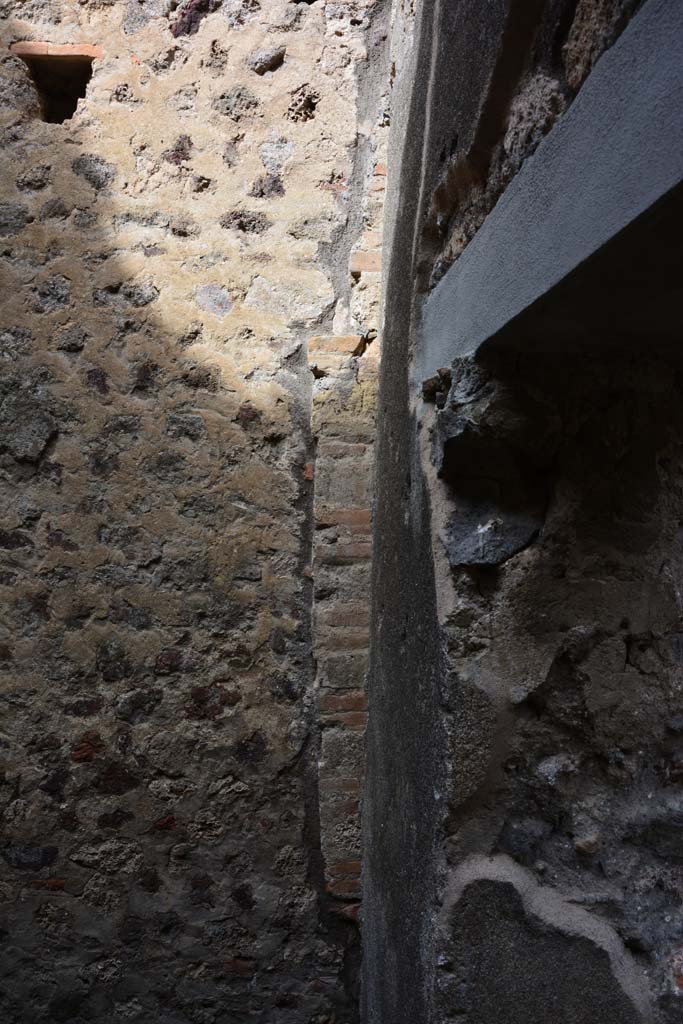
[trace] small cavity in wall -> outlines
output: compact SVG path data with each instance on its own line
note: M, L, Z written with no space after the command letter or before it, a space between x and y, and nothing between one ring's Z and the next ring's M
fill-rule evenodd
M49 123L61 123L72 118L76 112L78 101L84 97L92 75L94 59L102 55L101 48L93 45L65 44L61 45L43 42L25 42L13 44L10 51L25 62L38 93L43 120Z
M549 472L559 438L545 409L519 389L512 391L475 361L464 359L455 361L452 384L450 370L444 370L423 385L423 397L434 400L438 409L434 438L434 461L456 511L446 524L443 538L451 566L490 567L499 565L531 544L539 534L545 516L551 484Z

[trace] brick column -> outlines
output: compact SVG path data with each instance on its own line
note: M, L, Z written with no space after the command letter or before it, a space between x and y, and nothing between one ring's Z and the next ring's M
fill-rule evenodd
M322 736L319 771L321 838L328 893L333 897L338 914L357 921L360 908L360 799L363 775L370 598L371 516L378 358L379 343L376 336L381 256L380 248L382 203L386 169L376 164L364 200L364 231L350 258L349 268L356 319L368 327L365 337L359 334L318 336L309 340L309 364L317 379L313 403L313 431L318 445L315 470L314 607L314 654L317 665L317 697Z

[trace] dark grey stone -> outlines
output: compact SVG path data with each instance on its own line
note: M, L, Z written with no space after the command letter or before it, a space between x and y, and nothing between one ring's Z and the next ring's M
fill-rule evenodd
M260 0L223 0L223 5L222 9L229 26L235 28L240 28L256 14L261 8Z
M244 117L252 113L258 107L259 102L255 95L243 85L237 85L216 98L213 103L214 108L220 113L238 122Z
M282 65L286 52L286 48L280 45L257 49L250 54L247 59L247 65L257 74L262 76L268 72L272 72Z
M96 154L83 154L72 162L73 172L84 178L96 190L106 189L114 180L116 176L116 167Z
M31 331L25 328L17 327L12 327L4 330L0 330L0 357L6 359L13 359L19 356L27 354L32 337Z
M0 529L0 548L7 550L15 550L23 548L30 548L34 547L34 543L30 536L20 530L12 530Z
M96 657L96 666L105 681L113 682L128 678L131 674L131 666L124 646L120 640L114 636L102 643L98 649Z
M9 866L22 870L36 871L53 865L57 859L59 851L56 846L35 846L27 843L15 841L6 841L0 849L3 857Z
M53 219L65 219L69 216L71 211L66 205L63 199L56 197L46 201L40 209L39 218L42 221Z
M134 34L141 30L152 19L166 16L174 6L173 0L129 0L125 11L122 25L126 34Z
M74 324L63 329L57 336L57 348L62 351L73 353L81 352L88 338L87 332L81 327Z
M198 30L202 20L209 14L217 10L222 5L222 0L185 0L179 6L174 20L171 25L171 33L176 37L195 34Z
M17 188L22 191L37 191L46 187L50 180L51 165L45 164L41 164L29 169L17 177L16 182Z
M0 236L8 236L15 235L21 232L33 219L28 208L24 205L19 203L0 203Z
M132 305L139 308L148 305L157 299L159 291L153 283L149 280L138 284L126 284L121 288L121 293L126 300Z
M37 461L58 429L56 421L46 406L28 393L19 390L6 396L0 407L0 449L5 449L17 460Z
M673 810L667 815L657 816L640 829L633 832L629 837L631 842L644 846L651 850L659 857L675 864L683 864L683 812Z
M249 194L257 198L271 198L283 195L285 191L283 181L279 174L273 173L260 176L255 180Z
M206 432L206 427L203 419L200 415L184 414L171 414L167 417L166 426L166 432L169 436L178 438L185 437L191 440L199 440Z
M271 220L263 213L259 211L238 210L234 210L222 216L219 223L223 227L227 229L233 229L245 233L260 234L272 226Z
M542 524L542 508L536 514L523 510L502 510L499 487L495 484L470 483L470 494L466 497L460 492L457 499L458 509L450 521L445 541L449 560L452 566L493 566L500 565L529 545L537 536Z
M453 960L443 969L451 985L443 982L445 1011L453 1018L472 1024L595 1024L596 1019L605 1024L643 1024L644 1019L615 977L608 953L591 939L555 926L527 911L519 894L511 883L486 879L474 882L467 887L453 909Z
M62 275L55 275L41 282L36 289L36 301L34 307L37 313L51 313L63 308L69 303L70 297L71 282Z

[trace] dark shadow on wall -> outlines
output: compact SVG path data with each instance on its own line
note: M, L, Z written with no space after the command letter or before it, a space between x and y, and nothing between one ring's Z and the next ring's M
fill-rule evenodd
M168 239L181 240L190 261L198 225L149 208L146 216L120 192L121 171L93 141L83 144L79 118L38 128L38 103L22 64L12 58L3 63L18 116L3 130L2 145L11 172L0 207L2 262L9 283L0 334L0 480L6 516L0 535L5 630L0 646L5 712L2 740L5 774L2 856L5 893L3 1019L14 1022L105 1020L120 1010L131 1020L258 1022L292 1021L332 1013L338 1021L356 1021L355 1001L344 988L345 957L355 956L356 931L329 913L318 857L316 770L310 706L309 581L303 576L310 545L301 514L312 498L305 476L308 370L304 360L290 359L276 376L283 400L272 404L203 337L202 321L227 323L235 295L197 275L197 320L178 326L163 311L165 289L154 282ZM132 224L150 271L131 277L122 239ZM174 152L157 155L184 181L192 163ZM292 536L286 551L278 538L285 527ZM72 180L73 193L55 183Z
M448 833L456 859L475 853L506 855L560 893L580 893L583 907L609 923L633 958L631 971L648 975L664 1021L676 1021L681 895L674 881L683 834L677 794L683 770L680 711L682 609L678 585L683 564L679 501L683 479L683 420L679 398L683 375L680 358L623 344L616 360L612 355L500 354L454 364L453 383L435 435L437 458L445 439L462 452L445 477L452 503L446 538L461 622L449 622L452 791ZM479 519L465 516L458 470L477 468L502 496L510 485L515 500L520 493L514 467L520 463L542 469L546 498L542 510L534 501L525 508L536 524L523 545L511 543L518 505L494 500ZM490 1020L480 1008L486 1003L475 957L467 959L472 1020ZM489 525L498 520L497 541L474 550ZM443 976L444 1006L452 1009L453 976ZM473 685L482 706L473 720L467 711ZM456 906L453 941L462 945Z
M411 76L395 86L392 115L399 124L389 156L391 168L400 168L400 179L389 186L387 218L394 235L384 240L384 253L388 253L380 378L373 537L371 654L368 689L367 771L363 805L363 949L362 1020L406 1024L428 1019L431 986L435 969L433 922L439 896L440 830L443 807L444 742L439 695L444 672L442 644L438 629L430 525L430 497L423 477L415 422L410 410L407 373L410 359L423 149L430 78L422 70L430 67L432 47L436 45L435 4L430 0L420 6Z
M675 528L681 421L675 398L681 374L677 359L654 352L646 334L640 352L616 341L617 355L548 356L542 330L537 347L507 361L495 355L453 373L458 405L437 415L435 465L442 482L429 478L420 450L433 416L413 417L408 381L414 330L415 286L427 288L459 256L505 187L578 91L600 53L614 41L638 5L547 4L478 4L421 4L415 22L414 61L399 71L394 91L390 188L390 251L385 293L375 509L368 777L364 807L364 1011L369 1021L398 1023L471 1016L488 1024L492 1005L502 1021L514 1014L545 1021L525 987L539 973L515 974L516 988L500 995L480 968L509 953L496 944L496 896L491 903L485 958L467 947L457 905L452 920L455 933L442 944L439 915L447 878L469 854L509 856L536 873L539 886L579 895L591 913L611 922L615 948L631 950L630 975L642 992L642 968L657 963L670 1019L675 1009L675 956L680 901L661 855L677 842L679 821L644 820L648 780L659 777L658 815L668 808L680 758L674 664L680 621L675 583L680 571ZM453 579L434 564L433 529L441 516ZM624 992L618 980L596 1003L623 1021ZM647 909L632 897L635 883L648 884ZM525 53L505 53L506 27ZM589 959L602 961L595 977L607 977L605 954L592 949ZM642 836L654 836L652 849L633 855ZM528 925L518 923L509 944L512 953ZM649 662L652 633L664 663ZM545 966L538 984L558 990ZM588 997L577 1011L595 1014ZM561 315L561 339L572 331ZM664 905L672 919L660 931Z

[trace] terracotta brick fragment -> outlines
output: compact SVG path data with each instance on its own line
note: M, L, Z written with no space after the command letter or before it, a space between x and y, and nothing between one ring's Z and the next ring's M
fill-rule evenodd
M369 631L367 627L361 630L345 628L341 629L336 629L327 636L325 644L326 648L331 651L343 651L347 650L351 651L367 649L369 642Z
M359 335L323 335L310 338L308 344L309 355L320 353L337 353L350 355L356 353L359 348L363 346L363 338Z
M371 543L359 541L350 543L342 543L335 545L329 545L321 546L318 553L318 560L326 564L344 564L368 560L371 556Z
M321 182L317 187L324 191L328 191L336 193L344 192L348 185L347 179L342 178L331 182Z
M32 880L30 884L33 889L51 891L63 891L67 880L59 878L49 878L47 879L40 879Z
M326 993L335 987L335 979L322 977L323 978L317 978L310 984L310 988L313 992L322 993Z
M351 876L355 877L360 875L361 867L361 863L360 859L353 859L333 863L327 866L327 870L328 874L334 877L338 877Z
M364 455L368 449L368 445L364 443L360 443L346 440L331 440L322 438L319 443L319 454L323 454L332 458L337 458L347 456L359 457Z
M40 56L47 56L71 58L76 57L88 57L94 59L101 58L104 54L104 50L100 45L84 43L69 43L61 44L39 41L22 41L14 43L10 47L11 52L17 56L23 57Z
M361 604L340 604L336 603L318 613L317 620L319 625L335 626L339 627L343 626L360 628L367 627L369 616L369 604L365 602Z
M359 792L361 783L359 778L334 776L326 779L323 774L321 781L321 791L328 793L348 793Z
M371 381L377 378L379 371L379 360L376 354L362 356L362 358L359 362L358 375L358 381L361 382L370 380Z
M359 903L348 903L331 908L333 913L340 917L356 922L359 922L361 908Z
M352 527L354 531L369 530L371 526L371 510L364 508L326 508L318 506L315 511L315 516L319 525L346 525Z
M81 738L72 748L71 755L71 759L78 763L92 761L98 753L105 749L105 745L98 732L94 731L87 731Z
M367 698L365 694L360 692L329 693L320 698L319 705L321 712L345 711L362 711L366 709L367 705Z
M333 895L345 898L356 896L360 896L360 879L338 879L327 883L326 890Z
M172 815L167 815L153 822L153 829L159 831L166 831L175 830L177 826L176 818Z
M350 799L334 803L336 819L345 816L349 818L355 818L359 812L360 802L359 800Z
M371 252L357 251L351 254L350 265L350 274L357 275L367 272L377 272L381 271L381 251L375 251Z
M223 966L226 973L244 977L250 977L255 973L256 963L253 959L239 958L239 957L224 961Z
M366 250L371 250L380 249L382 242L382 235L380 231L372 230L366 230L361 237L361 247Z

